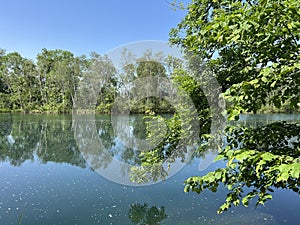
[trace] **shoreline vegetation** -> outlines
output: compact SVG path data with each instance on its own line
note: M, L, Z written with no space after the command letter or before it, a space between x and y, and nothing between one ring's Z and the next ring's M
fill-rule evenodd
M197 108L203 99L196 99L201 89L198 83L192 80L187 71L186 64L183 60L170 55L165 55L161 52L153 53L150 49L143 53L142 57L138 58L130 51L124 48L122 54L121 67L117 69L108 56L92 52L89 57L84 55L80 56L76 56L72 53L68 51L58 49L54 50L43 49L37 56L35 61L24 58L17 52L8 53L0 48L0 113L56 114L71 114L75 108L80 110L85 109L79 113L86 114L90 106L95 107L95 113L100 114L111 114L116 98L122 97L125 102L121 101L123 110L129 110L131 114L145 114L145 112L150 111L157 113L175 113L175 109L164 96L139 99L138 94L135 94L135 88L131 84L135 82L140 78L155 78L162 77L176 84L189 94ZM256 113L293 113L300 110L291 109L288 101L279 107L270 101L270 105L265 105ZM79 103L84 105L86 100L93 98L86 110L85 107L74 107ZM96 99L90 94L91 90L97 93ZM168 92L167 87L161 91L161 93ZM273 96L271 94L268 97L270 100Z
M121 107L135 114L140 114L150 110L161 113L169 113L174 112L174 108L162 96L139 99L138 94L135 94L135 88L132 84L140 78L157 78L161 77L170 80L175 73L175 70L182 68L183 62L179 59L169 55L167 56L160 52L154 53L150 50L145 51L142 57L138 58L129 50L123 49L121 62L122 66L118 69L108 56L92 52L89 57L83 55L78 57L68 51L58 49L54 50L43 49L36 57L36 63L32 60L24 58L17 52L8 53L4 50L0 50L0 113L22 113L37 114L42 113L51 114L72 113L74 108L87 110L95 107L95 112L101 114L110 114L116 98L121 98L125 101Z
M56 115L65 114L69 115L74 114L82 115L87 114L106 115L110 115L113 113L105 113L91 110L91 111L84 110L82 111L70 111L66 112L46 111L41 111L37 110L27 111L22 111L16 110L18 111L0 111L0 115L3 114L28 114L35 115L33 114L42 115L44 114L47 115L51 114ZM290 110L285 111L284 109L280 110L271 108L261 112L255 113L255 114L260 115L269 114L287 114L300 113L299 111L288 111ZM148 114L147 111L145 112L140 112L128 113L131 115L143 115ZM173 111L161 111L157 113L160 114L165 114L176 113ZM250 112L246 112L239 114L242 115L250 115L254 114L254 113ZM118 115L127 115L127 113L118 113Z
M44 111L36 109L30 110L26 110L16 109L18 110L2 109L0 107L0 114L10 114L8 113L15 114L90 114L109 115L113 114L111 111L110 105L105 107L108 109L104 111L95 109L96 110L75 110L71 109L67 111ZM244 112L240 114L242 115L255 114L276 114L280 113L284 114L295 113L300 113L300 110L290 109L288 103L280 108L275 108L277 107L273 105L267 106L265 106L257 112L256 113L250 112ZM156 111L156 113L161 114L166 114L175 113L175 109L171 108L163 110L157 110L157 106L151 108L146 109L144 110L145 111L133 109L135 110L130 110L130 114L136 115L143 114L148 114L149 111ZM116 114L118 114L122 115L123 114L129 114L120 112Z

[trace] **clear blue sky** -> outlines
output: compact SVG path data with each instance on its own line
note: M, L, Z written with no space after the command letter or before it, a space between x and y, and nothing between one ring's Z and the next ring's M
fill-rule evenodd
M174 12L169 3L174 0L74 0L0 0L1 9L0 18L0 47L8 52L18 51L22 56L29 58L34 59L42 48L69 50L78 56L84 54L88 55L92 50L102 54L111 49L130 42L149 40L156 40L167 41L170 29L175 26L185 15L185 11L178 10Z

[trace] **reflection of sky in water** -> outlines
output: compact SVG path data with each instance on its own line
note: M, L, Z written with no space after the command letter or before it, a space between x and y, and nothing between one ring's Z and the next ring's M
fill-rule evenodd
M299 197L293 193L285 191L279 191L275 193L274 200L267 203L265 208L260 207L255 210L251 207L247 209L243 207L235 208L221 215L216 215L216 210L225 197L222 190L216 193L205 192L200 195L192 193L187 194L183 192L182 181L191 175L199 175L198 166L199 160L195 160L176 175L162 183L145 187L134 187L119 185L106 180L88 168L83 169L65 164L58 164L50 162L46 164L40 164L36 162L26 162L19 167L13 167L6 163L1 163L0 188L1 195L0 206L0 224L17 224L19 215L24 214L22 225L49 224L132 224L128 218L128 211L131 204L146 203L150 206L165 207L168 217L161 224L181 225L186 224L292 224L298 224L300 217L298 210L300 206ZM219 165L214 164L209 167L210 170Z
M294 225L299 224L300 218L299 210L300 206L299 196L291 191L281 190L276 191L272 201L267 202L265 207L260 206L255 210L253 201L247 209L242 206L237 208L233 207L227 212L217 216L216 211L226 198L225 190L221 188L216 194L206 191L200 195L183 192L183 181L190 176L201 175L223 165L219 163L211 164L205 171L199 171L203 161L199 159L194 160L184 167L181 171L164 182L153 185L141 187L135 187L120 185L107 180L96 173L90 168L84 168L73 166L68 162L55 163L50 160L43 163L35 152L33 161L27 160L19 166L13 166L8 162L0 162L0 225L17 225L20 215L24 215L21 225L73 225L77 224L84 225L103 224L126 225L133 224L128 217L128 213L132 204L143 204L147 203L148 207L156 206L158 208L165 207L165 213L169 216L160 223L169 225L214 224L248 225L252 224L271 225L279 225L283 224ZM117 153L116 157L121 157L118 148L122 148L122 142L114 138L116 143L114 147ZM11 134L14 142L10 144L17 144L19 139L17 134ZM9 143L8 136L11 135L7 131L3 137ZM19 149L13 149L15 155ZM37 140L38 145L42 144Z

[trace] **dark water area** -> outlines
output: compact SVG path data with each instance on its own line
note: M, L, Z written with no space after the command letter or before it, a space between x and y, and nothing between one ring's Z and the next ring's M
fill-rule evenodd
M222 163L212 163L203 171L198 170L205 159L194 157L183 167L166 180L149 185L140 186L115 182L106 175L105 170L113 170L119 177L126 176L128 171L122 167L111 167L116 161L125 163L129 166L139 164L138 151L133 148L126 147L114 128L110 116L96 115L94 122L93 135L102 140L96 156L92 160L88 158L93 152L88 155L82 151L83 136L78 135L78 127L71 115L28 115L0 114L0 225L17 225L20 218L22 225L87 225L100 224L127 225L131 224L148 225L168 224L166 225L217 224L248 225L252 224L271 225L279 225L283 224L296 225L300 222L300 200L298 195L289 190L276 190L272 200L268 202L264 206L254 207L254 202L247 208L243 207L233 208L220 215L216 214L217 209L226 200L226 190L221 187L217 193L206 191L198 195L194 193L184 193L183 181L191 176L202 175L218 167L223 166ZM129 137L133 135L143 138L145 134L141 122L142 115L126 118L119 116L118 121L127 120L126 123L120 123L118 129L126 131ZM282 120L300 120L300 114L280 115L247 115L241 117L241 122L256 125L265 121ZM103 154L104 149L110 156ZM80 136L82 141L77 141Z

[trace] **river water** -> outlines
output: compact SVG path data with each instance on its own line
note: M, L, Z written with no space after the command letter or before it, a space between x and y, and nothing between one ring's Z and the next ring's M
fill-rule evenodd
M182 167L164 181L142 186L127 183L121 178L129 175L126 167L112 165L117 162L129 165L138 164L138 155L136 149L127 147L116 133L110 116L95 116L93 132L97 138L101 140L101 145L94 147L99 150L96 157L91 159L82 149L83 137L78 142L78 131L71 115L29 115L1 114L0 119L0 225L17 225L20 220L22 225L85 225L102 224L125 225L129 224L148 225L166 224L170 225L211 224L223 224L242 225L259 224L263 225L280 224L298 225L300 220L300 200L298 195L288 190L275 190L273 200L268 202L264 206L254 207L254 202L247 208L241 206L219 215L215 213L226 197L226 190L221 187L217 193L206 191L200 194L183 192L183 181L191 176L204 174L222 165L222 163L208 163L205 170L200 170L203 158L192 158ZM257 125L275 120L300 120L300 114L276 114L272 115L249 115L241 117L241 123ZM130 116L129 122L124 124L130 128L121 127L117 129L125 130L128 134L143 137L144 133L141 123L141 116ZM127 119L120 116L119 121ZM120 176L116 180L113 176Z

